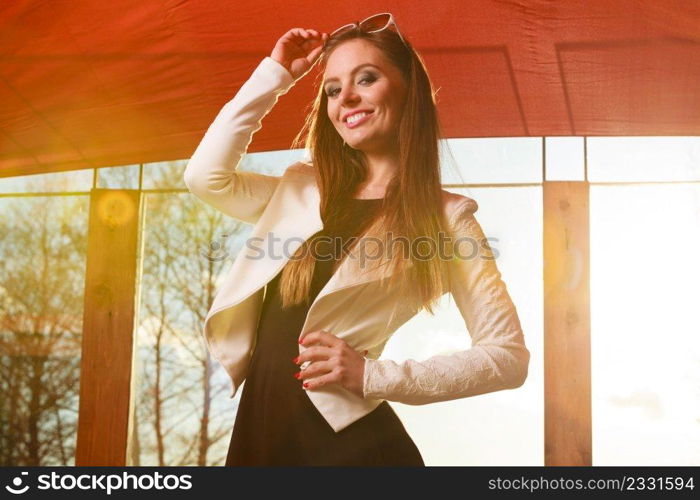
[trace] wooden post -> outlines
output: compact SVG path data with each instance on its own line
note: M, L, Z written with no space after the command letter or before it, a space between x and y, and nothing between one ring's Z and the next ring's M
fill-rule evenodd
M76 457L76 466L124 466L126 459L135 308L136 304L137 262L140 213L140 194L138 190L91 189L83 326L79 412Z
M545 415L545 466L592 466L590 309L589 250L589 182L562 182L544 181L543 186L544 229L544 351Z

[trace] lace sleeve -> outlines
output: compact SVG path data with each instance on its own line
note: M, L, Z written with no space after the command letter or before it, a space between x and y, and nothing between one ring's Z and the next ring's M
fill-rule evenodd
M382 399L416 405L462 398L500 390L516 388L522 385L527 377L530 354L525 345L524 338L517 312L499 272L492 251L474 214L477 208L476 202L468 197L456 211L451 223L455 237L460 241L458 257L451 262L451 293L462 316L472 341L472 348L449 355L437 355L420 362L412 359L399 363L389 360L365 359L364 394L366 398ZM478 256L471 256L473 245L479 245Z

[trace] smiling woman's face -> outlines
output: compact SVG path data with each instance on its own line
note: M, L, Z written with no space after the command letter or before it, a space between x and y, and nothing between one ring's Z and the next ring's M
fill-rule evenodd
M406 93L406 86L399 69L387 60L381 51L370 43L362 39L353 39L339 45L331 54L326 63L323 88L328 98L327 111L328 116L343 140L352 148L373 153L390 151L394 148ZM367 114L362 118L361 111Z

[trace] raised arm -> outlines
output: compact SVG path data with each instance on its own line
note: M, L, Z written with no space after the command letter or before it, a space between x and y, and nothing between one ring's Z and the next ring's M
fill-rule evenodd
M184 181L188 189L201 200L233 218L253 224L257 221L267 204L279 181L279 177L237 170L255 132L260 129L262 120L270 111L279 97L287 92L294 84L293 76L281 65L269 57L265 57L233 98L223 106L188 162L184 174Z
M478 207L474 200L466 198L457 209L451 223L456 238L465 238L466 243L461 245L460 255L464 258L451 261L452 287L450 291L463 318L472 340L472 348L449 355L437 355L420 362L410 359L402 363L386 360L366 359L364 375L364 397L382 399L415 405L457 399L521 386L527 377L530 354L525 345L524 338L517 312L499 272L492 251L474 214ZM478 256L470 258L471 247L470 241L479 246Z
M270 57L265 57L232 99L224 105L210 126L187 164L184 174L184 182L188 189L201 200L233 218L253 224L257 222L280 181L280 177L245 171L236 171L252 139L252 135L261 128L262 119L270 112L280 96L288 92L295 82L306 74L320 54L324 38L313 30L301 30L296 28L289 31L278 40Z

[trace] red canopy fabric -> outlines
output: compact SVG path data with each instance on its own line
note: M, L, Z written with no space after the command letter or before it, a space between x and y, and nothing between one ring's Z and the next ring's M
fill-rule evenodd
M700 3L696 0L472 0L356 2L299 1L131 0L100 2L92 0L13 0L0 3L0 177L24 174L188 158L222 105L229 100L283 33L296 26L328 31L378 12L392 11L401 29L423 56L438 93L440 117L447 137L609 135L700 135ZM253 140L249 152L287 148L302 124L304 111L313 97L314 70L282 97Z

